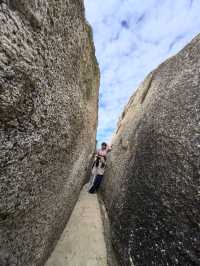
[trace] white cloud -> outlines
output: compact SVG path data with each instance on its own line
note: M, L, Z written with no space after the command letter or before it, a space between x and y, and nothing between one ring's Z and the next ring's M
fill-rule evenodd
M128 100L139 84L151 70L170 56L176 53L186 45L193 37L199 33L200 25L200 0L165 0L161 1L157 0L107 0L103 2L102 0L85 0L86 14L88 20L93 27L97 58L99 62L101 71L100 105L99 112L99 120L98 137L99 141L108 140L111 136L116 127L119 116Z

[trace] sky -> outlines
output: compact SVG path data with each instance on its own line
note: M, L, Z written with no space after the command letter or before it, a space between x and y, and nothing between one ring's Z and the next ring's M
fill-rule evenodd
M200 31L200 0L85 0L86 17L93 29L94 40L97 59L99 63L101 74L101 79L99 103L99 123L97 135L98 142L107 141L109 142L117 127L117 123L122 112L130 97L134 92L150 71L154 69L165 60L179 51L197 35Z

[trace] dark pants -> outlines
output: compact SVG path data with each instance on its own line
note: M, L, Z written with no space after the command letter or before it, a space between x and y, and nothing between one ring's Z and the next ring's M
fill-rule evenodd
M95 178L91 187L89 190L89 193L94 193L99 187L103 178L103 175L97 175Z

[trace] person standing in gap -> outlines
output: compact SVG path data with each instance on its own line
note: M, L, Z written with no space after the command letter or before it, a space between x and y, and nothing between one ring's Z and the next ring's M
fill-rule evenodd
M101 149L97 150L92 168L92 173L93 179L89 189L89 193L94 193L99 187L103 178L106 166L107 155L111 150L112 148L107 143L103 142L101 145Z

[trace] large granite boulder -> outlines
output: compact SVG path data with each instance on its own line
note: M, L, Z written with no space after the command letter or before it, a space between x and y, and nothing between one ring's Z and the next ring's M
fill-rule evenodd
M43 265L46 259L52 250L68 219L86 177L88 162L95 148L95 140L97 121L97 110L99 79L99 71L94 52L91 30L84 18L83 0L34 0L0 0L0 170L0 266L13 265L28 266Z
M162 64L148 76L131 98L123 113L116 133L113 138L113 150L110 155L103 185L103 194L111 223L113 244L122 265L148 266L155 265L171 266L178 265L185 266L200 265L200 255L199 251L200 245L200 169L200 34L178 54Z

